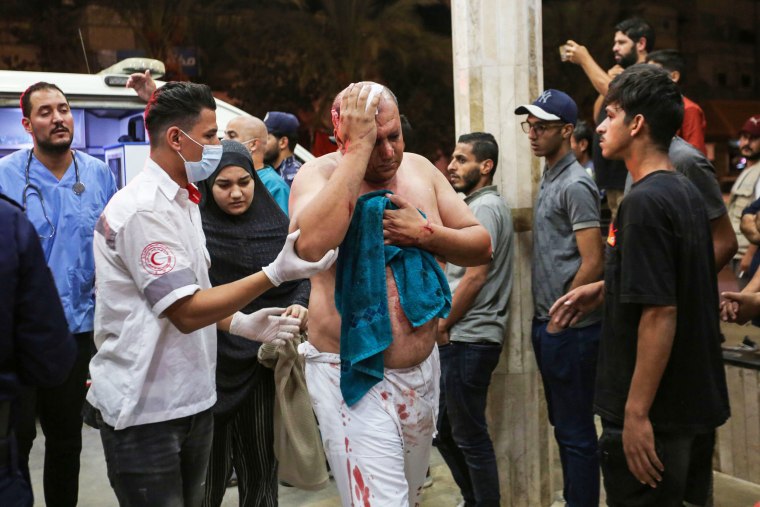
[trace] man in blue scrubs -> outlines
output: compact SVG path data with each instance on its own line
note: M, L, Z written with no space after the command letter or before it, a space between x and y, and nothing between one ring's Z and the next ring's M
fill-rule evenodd
M22 124L33 140L33 148L20 150L0 160L0 191L21 204L40 238L45 259L52 272L70 330L77 342L78 354L71 372L62 385L54 388L26 389L22 394L22 406L17 432L21 464L25 467L35 435L35 413L38 417L45 437L44 492L47 506L75 506L78 496L79 458L81 450L82 407L85 395L88 364L91 356L94 306L94 278L93 239L95 224L109 199L117 190L113 175L104 163L82 152L71 149L74 133L74 120L67 98L55 84L40 82L29 87L21 96ZM40 300L37 304L53 306L58 302Z

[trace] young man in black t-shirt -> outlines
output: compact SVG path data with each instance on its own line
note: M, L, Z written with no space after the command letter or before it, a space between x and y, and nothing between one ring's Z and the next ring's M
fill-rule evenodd
M628 69L612 82L605 103L607 117L598 128L604 157L624 160L635 184L625 198L608 236L604 282L578 288L559 299L552 308L552 317L560 324L571 322L604 301L604 316L596 383L595 412L602 417L603 431L599 444L607 499L610 506L682 506L683 502L704 503L705 493L696 490L694 483L710 484L710 460L704 457L712 453L715 429L729 418L728 398L720 348L717 283L709 222L702 198L691 182L674 170L668 157L669 143L681 123L684 108L678 90L663 70L638 64Z

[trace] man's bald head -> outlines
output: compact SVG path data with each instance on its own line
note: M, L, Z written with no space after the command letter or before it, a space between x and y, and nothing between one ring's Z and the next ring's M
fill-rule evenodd
M250 150L253 160L255 169L258 170L264 168L264 153L266 145L267 135L267 130L263 121L258 118L251 116L239 116L230 120L225 131L225 138L237 141L243 144Z
M368 85L381 88L380 94L381 98L378 107L378 111L380 111L389 104L398 109L398 102L395 94L388 88L375 82L365 81L364 82L356 83L356 85ZM351 85L350 85L336 95L332 105L331 112L333 126L337 131L338 125L338 121L340 117L340 105L344 94L347 92ZM372 94L371 92L368 102L371 100Z
M253 116L238 116L229 121L225 134L225 138L235 140L239 142L244 142L252 138L262 135L266 137L267 131L263 121Z

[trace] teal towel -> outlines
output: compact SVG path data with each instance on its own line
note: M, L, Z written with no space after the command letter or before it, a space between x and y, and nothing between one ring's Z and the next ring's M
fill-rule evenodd
M445 275L431 253L414 247L400 247L383 244L383 210L397 208L385 195L393 192L387 190L379 190L361 196L357 201L352 220L340 250L337 267L335 302L342 319L340 343L341 369L341 392L349 407L360 400L384 375L383 351L391 344L392 339L385 274L386 264L391 268L397 287L402 308L413 327L418 327L434 318L448 316L451 306L451 295Z

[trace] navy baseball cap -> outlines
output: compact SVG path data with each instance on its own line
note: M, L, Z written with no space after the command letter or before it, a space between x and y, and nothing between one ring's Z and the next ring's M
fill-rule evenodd
M280 135L293 135L297 134L300 124L295 115L286 112L272 111L267 113L263 120L269 133Z
M542 92L542 93L531 105L522 105L515 109L515 115L529 114L543 120L552 121L560 121L575 125L578 117L578 110L575 101L568 95L561 91L553 89L549 89Z

